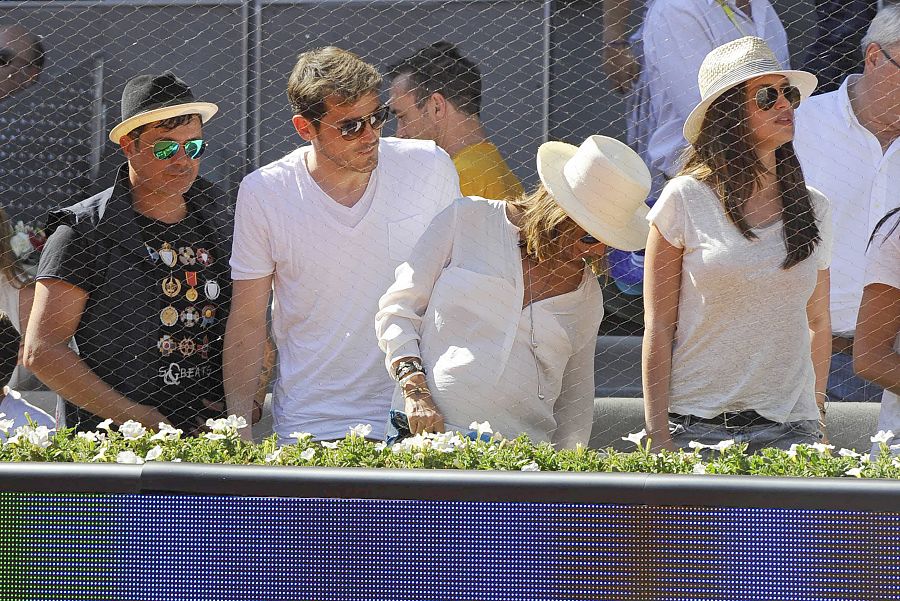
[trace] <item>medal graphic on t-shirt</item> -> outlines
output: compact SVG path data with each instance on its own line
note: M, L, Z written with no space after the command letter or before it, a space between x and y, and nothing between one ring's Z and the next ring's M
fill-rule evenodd
M213 258L211 254L207 249L198 247L196 250L196 261L204 266L210 266L213 262Z
M164 242L158 252L159 257L166 266L173 267L177 264L178 256L174 249L166 242Z
M170 275L162 280L162 292L168 297L173 298L178 296L182 287L180 280Z
M179 313L177 309L170 305L163 309L160 313L160 319L164 326L173 326L177 324L179 320Z
M208 335L204 335L201 343L197 345L197 352L202 359L208 359L209 343Z
M155 263L159 261L160 257L157 250L148 245L144 245L147 251L151 262Z
M192 327L198 323L200 318L200 314L194 306L187 306L182 312L180 318L183 325L188 328Z
M193 302L197 300L199 295L196 289L197 281L197 272L185 271L185 278L186 282L189 287L185 294L185 298L190 302Z
M177 345L171 335L166 334L162 336L158 342L158 349L160 353L164 356L168 356L172 354L176 348Z
M194 265L196 262L195 252L192 248L188 246L179 247L178 252L178 257L180 261L183 265Z
M196 344L190 337L186 337L180 341L178 345L178 349L184 357L188 357L194 354L196 348Z
M202 317L201 326L206 327L210 326L214 324L216 320L215 316L216 314L216 310L215 306L211 305L205 305L202 309Z
M214 300L218 298L220 294L221 290L219 285L216 280L207 280L204 287L204 291L206 296L208 300Z

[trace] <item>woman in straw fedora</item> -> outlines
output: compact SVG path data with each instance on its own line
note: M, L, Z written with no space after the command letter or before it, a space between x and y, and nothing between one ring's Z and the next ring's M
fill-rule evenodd
M646 326L643 353L643 380L647 429L655 448L687 447L692 440L709 446L728 439L747 443L750 453L768 446L786 448L794 443L816 443L823 437L825 388L830 354L830 324L828 305L831 222L828 199L806 185L792 146L794 108L816 88L816 78L809 73L783 70L763 39L745 37L714 49L704 60L698 78L702 99L684 124L684 135L690 143L680 175L669 182L650 214L645 291Z
M547 142L538 149L537 166L541 183L534 192L508 202L470 198L460 198L433 221L406 262L396 269L396 281L381 299L375 326L389 373L398 380L391 422L403 433L468 431L472 422L488 420L495 431L511 436L526 432L533 441L550 441L566 448L586 443L591 431L594 391L594 353L597 330L603 317L602 295L595 275L607 245L636 250L644 245L648 230L644 201L650 186L649 171L637 155L621 142L602 136L591 136L579 147L559 142Z

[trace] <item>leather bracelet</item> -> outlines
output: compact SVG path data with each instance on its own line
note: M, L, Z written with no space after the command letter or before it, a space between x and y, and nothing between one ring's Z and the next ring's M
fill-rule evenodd
M425 370L420 359L416 358L401 361L397 366L394 373L395 380L399 381L408 375L418 372L425 373Z

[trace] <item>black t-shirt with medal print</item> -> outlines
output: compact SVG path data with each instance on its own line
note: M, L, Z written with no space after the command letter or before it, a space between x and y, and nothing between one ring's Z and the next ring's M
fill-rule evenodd
M153 309L157 318L159 335L156 343L158 354L154 404L187 433L204 423L208 417L220 417L224 410L224 394L221 369L222 340L224 332L224 312L230 292L227 258L215 256L208 230L200 224L192 212L185 219L173 224L167 224L139 215L138 221L146 251L153 265L156 305Z

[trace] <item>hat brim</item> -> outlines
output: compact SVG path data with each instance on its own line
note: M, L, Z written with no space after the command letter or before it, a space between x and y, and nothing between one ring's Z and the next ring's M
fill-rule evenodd
M589 234L611 247L628 251L639 250L645 248L649 233L649 224L646 218L649 208L643 201L637 206L634 213L623 226L613 227L601 220L596 214L586 210L582 202L577 199L563 173L564 165L578 152L578 147L562 142L553 141L542 144L537 153L537 168L540 179L550 194L566 213L571 218ZM649 171L647 177L649 182Z
M206 123L218 110L218 106L212 103L202 102L193 102L158 108L146 111L133 116L116 125L109 133L109 139L113 142L118 144L121 138L138 127L151 123L189 114L200 114L202 124Z
M707 111L711 104L727 91L736 86L756 78L769 75L781 75L787 78L790 84L795 86L801 91L801 101L809 98L816 88L818 83L816 76L808 72L795 70L778 70L752 73L735 81L729 81L728 84L716 90L694 108L683 125L683 132L685 139L692 144L697 140Z

